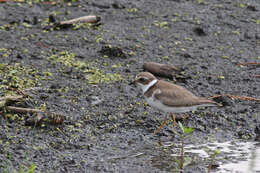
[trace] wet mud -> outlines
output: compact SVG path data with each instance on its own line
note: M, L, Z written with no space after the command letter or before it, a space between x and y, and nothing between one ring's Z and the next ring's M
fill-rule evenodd
M26 121L33 114L25 114L8 112L4 109L0 109L0 172L15 172L32 170L39 172L179 172L178 162L180 153L181 135L173 136L173 129L170 122L158 134L154 134L166 115L148 106L138 89L129 84L139 72L143 71L144 62L153 62L175 65L182 71L172 79L160 78L185 87L196 95L206 97L229 94L230 95L260 98L260 69L259 65L260 59L260 0L226 0L216 1L168 0L162 1L152 0L128 1L124 0L118 1L111 0L105 1L45 1L15 0L13 1L0 1L0 97L17 94L26 93L27 97L24 101L15 103L15 106L50 111L63 115L65 119L62 124L42 124L38 126L26 125ZM194 112L187 113L187 118L181 121L184 126L194 128L193 134L185 138L185 145L206 144L213 141L224 142L235 140L259 142L260 130L260 101L227 97L219 99L223 107L204 108ZM183 172L201 173L206 171L211 160L199 156L193 157L187 153ZM67 27L58 27L56 23L87 15L98 15L102 20L97 24L77 24ZM212 171L217 171L222 161L214 160ZM257 64L239 64L253 62ZM177 130L180 135L181 130L178 126Z

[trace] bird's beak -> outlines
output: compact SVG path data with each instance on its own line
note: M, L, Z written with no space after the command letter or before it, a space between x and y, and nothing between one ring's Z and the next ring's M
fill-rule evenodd
M136 84L136 80L132 81L131 80L130 85L135 85Z

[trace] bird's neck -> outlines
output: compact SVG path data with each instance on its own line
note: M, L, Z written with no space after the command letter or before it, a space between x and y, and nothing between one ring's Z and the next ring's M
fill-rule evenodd
M143 88L143 94L145 94L152 86L156 84L158 80L156 79L153 80L147 85Z

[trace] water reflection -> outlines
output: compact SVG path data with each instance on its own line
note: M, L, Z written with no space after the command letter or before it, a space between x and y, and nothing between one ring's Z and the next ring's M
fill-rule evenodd
M249 154L249 155L245 161L240 161L233 163L229 163L221 165L220 168L221 172L231 172L238 173L236 172L251 173L260 173L260 147L258 146L257 148L253 148ZM252 143L251 145L253 145Z
M222 173L260 173L260 147L259 143L253 142L236 142L232 141L234 142L229 142L219 143L217 142L199 145L193 146L195 145L189 145L185 147L185 152L188 156L188 153L193 154L198 154L200 157L205 158L209 158L210 156L210 151L216 150L216 149L220 151L220 154L216 157L216 161L218 162L220 166L216 169L211 171L213 172Z

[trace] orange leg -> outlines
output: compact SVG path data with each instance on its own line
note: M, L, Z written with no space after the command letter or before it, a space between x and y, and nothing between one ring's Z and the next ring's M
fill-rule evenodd
M165 126L168 121L168 118L167 115L163 122L160 126L161 127L157 128L156 133L160 133L160 129L161 130L163 126Z
M173 129L175 136L177 132L176 131L176 119L174 114L172 114L173 128Z

